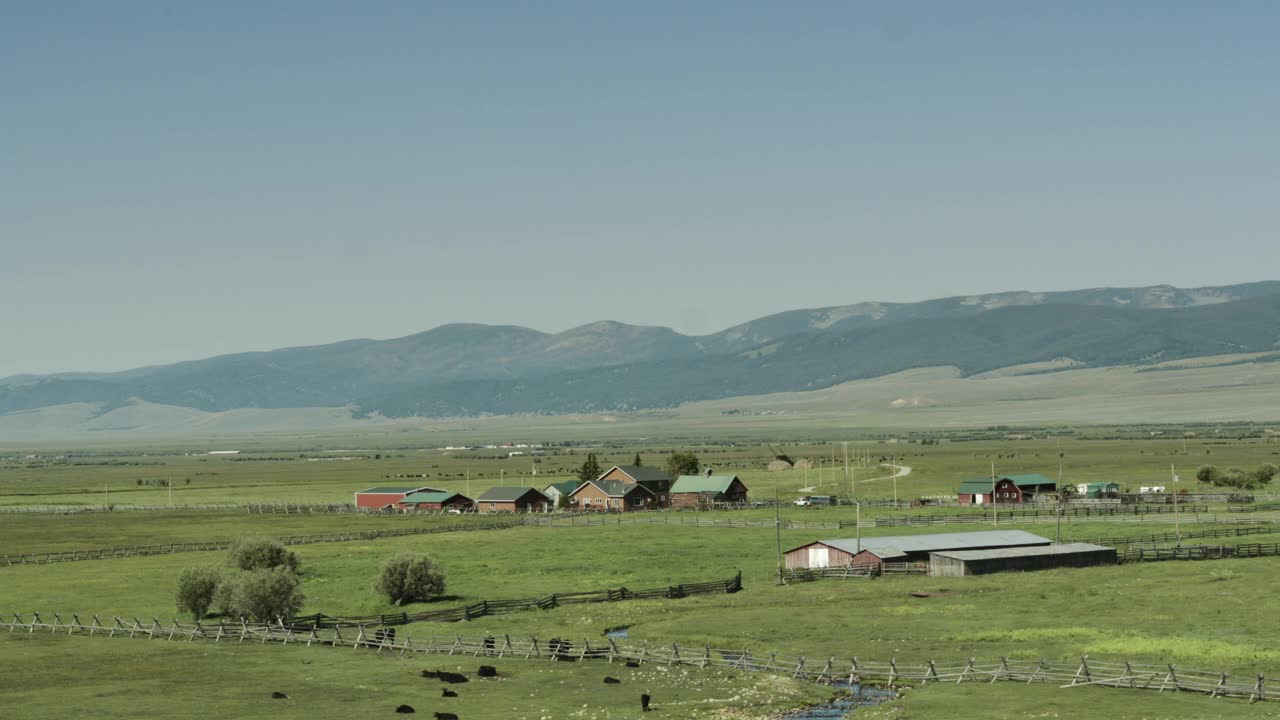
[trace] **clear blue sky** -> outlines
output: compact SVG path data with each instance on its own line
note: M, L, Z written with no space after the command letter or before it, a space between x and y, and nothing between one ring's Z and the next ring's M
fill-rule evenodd
M553 332L602 318L707 333L772 311L873 300L910 300L987 291L1151 284L1209 285L1280 277L1280 46L1280 2L611 3L73 2L8 0L0 5L0 374L124 368L243 350L407 334L449 322L513 323Z

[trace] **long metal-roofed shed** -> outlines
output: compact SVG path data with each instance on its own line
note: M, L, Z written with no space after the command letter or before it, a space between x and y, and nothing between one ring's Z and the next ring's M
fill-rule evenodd
M403 507L420 510L448 510L469 511L474 509L474 501L466 496L459 493L446 491L428 491L413 493L405 497L399 504Z
M1115 548L1085 543L1070 543L1041 547L1021 547L975 550L945 551L930 553L929 575L934 576L956 577L1010 571L1027 571L1066 567L1087 567L1116 564L1117 552Z
M986 531L867 537L859 541L855 538L816 541L787 551L785 555L786 568L809 568L836 567L848 565L871 566L891 562L923 562L928 560L930 553L953 550L976 550L998 548L1048 546L1052 544L1052 540L1021 530Z
M370 488L356 492L354 496L356 506L364 508L384 508L398 506L409 495L420 492L444 492L436 488L417 486L384 486Z

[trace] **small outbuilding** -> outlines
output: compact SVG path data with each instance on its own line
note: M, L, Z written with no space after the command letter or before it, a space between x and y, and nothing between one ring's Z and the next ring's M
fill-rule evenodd
M582 483L569 495L569 499L581 510L622 512L632 510L641 510L658 506L658 497L642 485L614 480L593 480Z
M1120 487L1118 483L1110 482L1094 482L1090 483L1082 483L1076 485L1077 495L1086 498L1118 498L1120 493Z
M494 487L487 490L476 499L476 508L479 513L525 512L544 512L550 507L550 501L544 494L534 488L522 487Z
M748 490L744 483L735 475L683 475L678 477L671 487L671 507L696 507L720 503L746 503Z
M405 487L375 487L360 491L355 493L355 506L363 508L379 509L400 506L406 496L420 492L445 492L436 488L424 487Z
M996 572L1041 570L1062 567L1087 567L1116 564L1117 552L1115 548L1085 543L1069 543L1039 547L1025 547L935 552L930 554L929 571L930 576L956 577L987 574Z
M432 511L447 510L456 510L460 512L469 512L475 510L475 501L460 493L444 491L422 491L410 494L401 501L400 506L407 509Z
M1045 546L1052 545L1052 540L1021 530L1005 530L892 536L814 541L785 552L786 568L810 568L878 565L888 562L926 562L932 553L943 551Z

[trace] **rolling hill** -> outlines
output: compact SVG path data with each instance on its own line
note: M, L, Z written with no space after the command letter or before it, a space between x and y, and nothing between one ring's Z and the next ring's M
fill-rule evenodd
M1102 367L1228 354L1280 352L1280 281L1188 290L1163 286L1047 293L1016 292L909 303L872 303L780 313L706 336L685 336L670 329L599 322L552 335L516 326L450 325L393 340L352 340L326 345L230 355L123 372L13 377L0 381L0 414L78 404L102 415L140 402L210 412L256 409L351 407L357 416L417 417L616 411L672 407L689 402L772 393L814 390L923 367L956 367L964 375L1069 358L1075 366Z

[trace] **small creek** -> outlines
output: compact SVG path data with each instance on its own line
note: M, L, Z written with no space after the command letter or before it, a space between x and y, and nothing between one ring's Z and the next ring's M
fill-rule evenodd
M837 720L852 717L857 708L873 705L896 698L896 693L891 690L861 686L860 684L836 683L836 687L847 689L851 694L842 696L825 705L817 706L785 715L786 720Z

